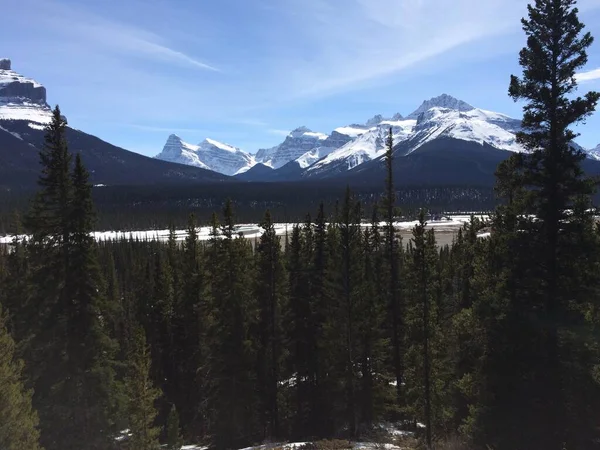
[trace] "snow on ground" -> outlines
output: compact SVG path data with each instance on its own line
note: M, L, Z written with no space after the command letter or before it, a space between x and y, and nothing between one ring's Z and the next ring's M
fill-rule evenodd
M127 239L150 240L167 241L171 232L167 229L160 230L110 231L99 231L92 233L95 239L101 241ZM439 231L456 231L464 224L469 222L471 215L457 215L455 216L450 216L450 220L428 221L427 225ZM262 235L263 229L257 224L241 224L236 226L235 233L240 234L249 239L258 239ZM293 223L276 223L274 225L277 235L281 236L290 235L295 224ZM394 222L395 228L400 231L410 231L418 222L416 221ZM205 226L198 228L198 239L202 241L210 240L211 227ZM187 235L187 229L175 230L175 236L176 240L181 241L185 239ZM0 236L0 244L12 243L13 236ZM477 214L476 217L482 220L486 220L488 216L486 215ZM380 222L378 226L383 227L386 222ZM366 227L370 227L370 224L366 223L360 225ZM27 236L19 236L21 239Z

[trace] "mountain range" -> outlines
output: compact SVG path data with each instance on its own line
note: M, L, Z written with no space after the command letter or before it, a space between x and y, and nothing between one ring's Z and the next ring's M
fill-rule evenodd
M67 127L67 137L71 151L82 155L95 185L133 185L197 183L302 181L326 180L330 183L359 185L380 183L384 174L382 162L387 134L392 129L395 157L394 168L399 184L412 185L493 185L496 165L512 153L524 151L516 141L516 133L520 128L520 120L498 113L474 107L447 94L424 101L415 111L405 116L398 113L390 117L376 115L362 123L343 125L327 133L316 132L304 126L295 129L278 145L251 153L208 137L198 144L189 144L175 134L170 135L161 152L154 159L125 150L75 128ZM10 59L0 59L0 188L9 189L34 186L39 171L38 154L44 140L44 127L51 119L51 110L46 101L46 90L43 85L12 70ZM588 156L584 166L591 174L600 174L600 145L594 149L585 150Z
M197 145L188 144L174 134L169 137L163 150L155 158L204 168L250 181L265 180L324 178L339 176L352 171L365 163L376 160L384 155L387 133L392 129L396 157L406 157L427 144L440 139L448 145L451 141L453 147L475 143L482 147L518 153L524 149L516 142L516 134L520 129L521 121L503 114L474 107L445 93L425 101L414 111L404 117L399 113L389 118L377 115L362 124L352 124L339 127L327 134L313 131L303 126L292 131L281 144L269 149L260 149L255 153L246 152L237 148L208 139ZM600 146L586 151L590 159L600 160ZM231 163L231 149L235 149L235 164Z

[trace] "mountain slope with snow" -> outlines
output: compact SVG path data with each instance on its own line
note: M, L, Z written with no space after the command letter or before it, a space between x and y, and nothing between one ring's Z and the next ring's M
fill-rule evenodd
M169 136L162 150L155 158L160 160L195 166L206 169L226 175L232 176L246 171L256 164L255 157L233 146L211 139L207 138L197 145L190 144L182 140L179 136L173 134Z
M9 59L4 58L0 60L0 120L24 120L39 124L45 124L49 122L51 118L51 110L46 101L46 90L44 86L35 80L26 77L12 70L11 63Z
M0 190L22 188L29 189L35 185L39 172L39 152L44 144L45 126L51 119L52 112L46 101L46 90L43 85L12 70L10 59L0 59ZM170 184L224 181L226 177L205 169L185 166L157 160L120 148L82 131L66 126L66 137L70 151L74 154L80 153L90 174L90 180L93 184L109 186L122 185L132 186L162 183Z
M323 133L314 132L306 127L302 126L292 131L281 144L269 149L262 149L257 152L256 157L256 161L261 163L274 169L278 169L290 162L296 160L305 154L319 147L327 147L326 142L330 137Z
M352 169L357 166L380 156L385 152L385 144L387 135L390 127L392 128L393 138L395 144L407 138L412 133L413 129L416 124L416 120L386 120L382 119L377 125L369 129L344 145L316 162L306 170L308 172L314 174L332 170L336 172L341 172Z
M600 144L596 146L596 147L585 151L591 159L598 160L600 161Z

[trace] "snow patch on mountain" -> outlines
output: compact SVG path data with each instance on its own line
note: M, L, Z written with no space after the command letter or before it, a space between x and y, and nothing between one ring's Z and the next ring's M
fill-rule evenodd
M406 118L411 119L418 119L420 114L428 111L431 109L436 107L461 111L469 111L475 108L464 101L455 98L447 94L443 94L425 101L414 111Z
M283 143L269 149L260 149L255 156L256 161L274 169L277 169L292 161L296 160L311 151L319 147L328 146L326 142L330 136L319 132L315 132L304 126L292 130Z
M590 149L585 151L590 158L596 160L600 160L600 144L594 148Z
M0 60L0 120L22 120L45 124L50 122L52 115L51 109L46 102L46 90L43 85L12 70L11 63L9 59L4 58Z
M253 155L247 153L233 146L208 138L204 140L198 145L194 145L183 141L179 136L172 134L168 138L162 151L155 158L167 161L199 167L221 173L225 175L234 175L245 172L256 163Z
M356 125L352 125L350 126L340 127L333 130L341 134L349 136L355 138L367 132L369 128L370 127L364 127Z
M385 144L387 135L391 126L392 130L394 145L408 138L412 133L417 121L412 119L395 121L382 119L377 127L373 127L353 140L313 164L308 170L317 172L323 169L330 164L335 163L342 163L345 169L349 170L365 162L376 158L382 155L385 151Z
M499 149L517 152L523 151L523 147L516 142L516 133L520 127L520 122L505 115L475 108L466 111L435 106L419 114L419 118L415 127L415 132L411 139L414 143L408 154L426 143L444 136L467 141L477 142L481 144L487 143Z
M8 133L12 135L16 138L20 140L23 140L23 138L19 133L10 131L7 129L0 126L0 130L1 130Z

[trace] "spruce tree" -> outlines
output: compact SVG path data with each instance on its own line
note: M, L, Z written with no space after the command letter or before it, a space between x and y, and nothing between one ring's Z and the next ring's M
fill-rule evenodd
M264 231L256 248L256 268L255 296L258 302L258 322L257 326L258 338L257 362L258 388L259 395L262 427L264 431L264 438L278 438L280 431L279 400L278 396L282 358L281 307L284 300L284 292L285 282L280 239L276 234L270 213L268 209L261 224Z
M592 222L588 210L594 186L584 175L581 165L585 155L571 144L576 135L570 128L593 113L600 95L591 91L582 97L576 97L576 71L588 62L586 51L593 40L580 21L574 0L536 0L528 9L528 17L522 21L528 45L521 51L519 61L523 69L522 77L512 76L509 91L512 99L525 101L522 131L516 137L529 153L511 160L516 176L499 178L505 191L518 193L516 202L511 197L512 208L498 211L495 223L497 250L504 265L505 278L499 280L489 305L499 305L502 319L490 322L485 370L487 397L486 418L479 423L485 430L480 437L482 442L502 448L591 448L597 444L597 431L589 419L590 406L597 403L598 387L592 376L593 351L579 351L580 346L588 347L591 326L584 311L596 301L597 283L574 283L589 270L589 265L580 262L594 260L597 249L594 239L585 238ZM500 364L514 364L506 379L499 379ZM519 413L515 414L510 405L520 402ZM581 402L583 389L587 391L587 400ZM511 383L510 391L502 386Z
M250 330L255 327L255 314L256 308L250 287L253 279L252 248L246 239L234 237L235 222L232 204L228 201L223 210L223 224L220 229L221 235L211 238L208 258L209 276L210 307L213 318L211 322L208 362L208 369L211 375L207 405L210 413L209 424L209 431L213 444L220 448L232 448L251 441L261 434L257 426L255 386L255 349L251 339ZM213 233L218 232L217 222L213 220Z
M0 448L7 450L41 450L39 443L38 416L32 406L32 392L26 389L23 374L23 362L17 358L15 343L5 327L5 316L0 306L0 444Z
M129 345L127 365L128 369L125 384L128 400L127 415L129 426L126 447L131 450L159 450L158 437L161 431L155 425L157 413L155 405L160 395L160 391L154 387L150 377L151 360L143 328L138 325L134 325Z
M393 177L393 134L391 126L386 141L386 149L385 156L386 170L385 193L382 200L382 207L386 224L385 229L386 257L388 276L389 315L391 327L392 358L396 380L397 398L400 402L403 373L402 353L401 342L403 333L402 326L402 320L401 301L399 291L399 270L398 263L399 257L398 244L394 224L396 213L396 196Z
M312 346L314 341L314 334L312 334L310 300L311 278L308 272L312 249L306 247L306 234L299 225L294 225L289 244L286 248L288 281L286 310L285 315L285 324L288 359L286 366L288 374L295 379L293 387L291 434L294 439L301 439L309 434L309 424L311 412L310 405L311 393L314 388L314 379L310 362ZM311 226L310 217L304 227L309 231Z
M181 436L181 433L179 421L179 416L176 409L175 405L172 405L166 423L165 427L166 445L167 450L180 450L183 445L183 440Z
M92 235L94 215L88 174L82 163L81 158L77 155L72 177L73 193L70 218L71 228L68 276L65 285L65 295L68 300L66 352L68 356L66 379L64 383L59 383L53 388L58 392L62 391L67 404L62 405L65 416L61 431L71 430L70 436L62 436L64 449L84 441L90 449L101 449L112 445L115 431L114 426L119 389L115 379L115 359L118 348L103 317L110 317L112 305L108 304L102 279L98 264L95 243Z
M412 415L425 423L425 447L431 450L432 446L434 419L434 399L435 394L434 383L434 343L436 339L437 329L436 286L438 281L436 270L437 259L433 229L427 231L424 211L420 210L419 221L413 230L413 236L409 249L409 257L408 270L410 274L410 281L407 291L407 336L405 362L407 369L408 400Z
M178 392L177 399L180 405L178 411L184 433L188 438L197 438L204 435L206 424L206 363L205 358L207 354L206 341L206 336L209 319L207 306L206 279L204 271L204 263L201 253L195 216L191 214L188 220L187 233L183 246L183 250L181 266L183 284L181 298L176 308L175 317L175 345L178 357L179 382L177 388Z

